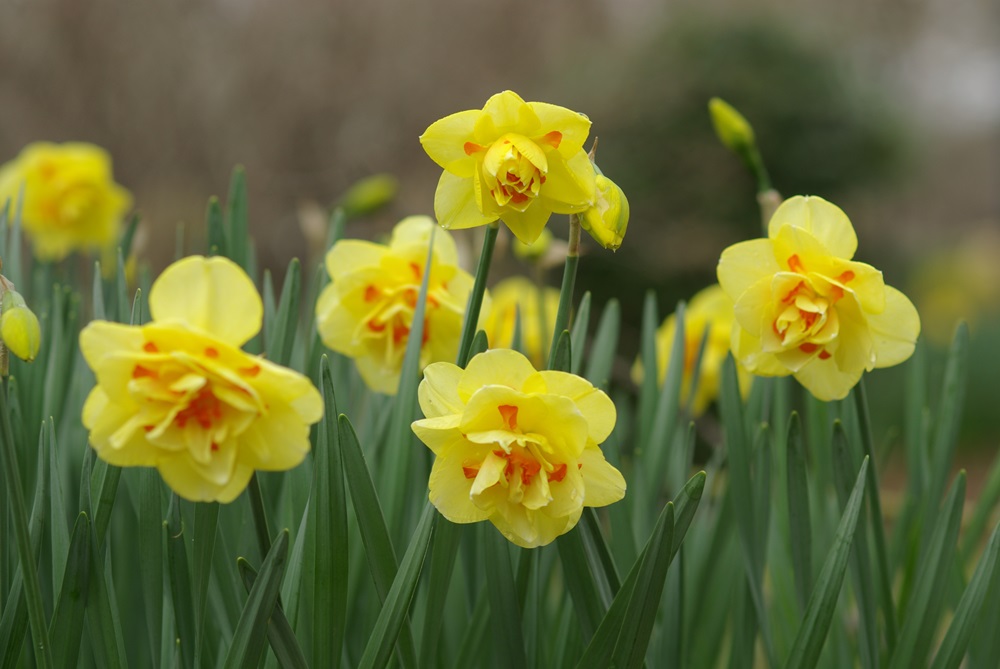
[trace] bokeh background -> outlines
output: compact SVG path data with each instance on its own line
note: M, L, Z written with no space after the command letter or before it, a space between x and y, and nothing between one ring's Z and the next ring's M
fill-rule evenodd
M4 0L0 5L0 163L31 141L85 140L106 147L114 157L116 179L132 191L142 215L141 248L155 271L171 261L179 222L190 239L202 239L206 199L224 193L232 166L242 163L248 172L252 226L262 266L279 269L308 250L304 231L354 180L383 171L399 177L400 193L391 206L349 228L352 236L374 237L410 213L430 213L439 169L423 154L416 139L430 122L456 110L480 107L488 96L504 88L588 113L600 138L599 163L631 199L632 221L622 250L613 255L592 246L582 265L578 289L593 291L597 305L617 296L625 314L623 370L633 352L644 291L656 289L662 314L712 280L718 254L726 245L760 233L752 179L713 137L705 106L711 95L725 97L751 119L776 187L785 194L818 194L839 204L854 221L861 241L860 258L878 266L919 305L928 343L943 347L959 317L972 322L975 348L965 434L967 444L995 449L1000 431L996 399L1000 383L1000 4L989 0L805 0L800 2L717 0L508 0L500 4L459 0L171 0ZM885 372L875 397L895 406L893 372ZM514 259L499 260L494 276L519 270Z

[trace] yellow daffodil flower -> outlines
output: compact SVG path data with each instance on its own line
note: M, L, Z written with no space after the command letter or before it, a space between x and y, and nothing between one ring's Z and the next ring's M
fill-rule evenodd
M322 291L316 305L317 325L322 341L328 348L355 359L362 378L372 390L388 394L396 394L403 359L424 274L428 248L436 224L428 216L412 216L396 224L388 246L361 240L341 240L332 247L326 257L326 267L333 282ZM459 267L455 242L446 230L436 229L426 304L420 368L437 361L454 360L457 354L465 308L474 279ZM484 300L483 313L488 311L489 303Z
M554 326L559 302L559 291L551 287L540 288L527 278L516 276L503 280L492 289L492 305L484 327L491 348L510 348L513 344L516 320L519 313L520 319L523 349L533 364L539 367L544 364L547 346Z
M419 403L426 418L413 422L413 431L436 455L429 481L429 498L438 510L453 523L470 523L489 519L511 542L526 548L546 545L575 526L584 507L606 506L623 498L627 486L620 472L607 462L599 446L610 434L616 421L616 409L607 395L576 375L554 371L537 371L521 353L497 348L475 356L464 370L449 362L430 365L419 387Z
M735 357L752 373L765 376L792 375L819 400L843 399L865 371L899 364L911 356L921 328L916 308L900 291L884 284L881 272L866 264L851 260L857 248L857 237L849 219L838 207L818 197L795 197L785 201L769 220L768 238L748 241L731 246L722 253L717 271L722 288L736 304L732 344Z
M139 327L94 320L79 335L82 355L98 379L83 408L83 420L98 456L116 466L154 466L177 495L189 500L230 502L244 490L254 470L287 470L299 464L310 449L309 426L322 418L322 397L305 376L240 350L262 327L263 303L251 279L233 262L224 258L187 257L168 267L153 285L148 299L152 321Z
M726 295L718 284L713 284L697 293L687 304L684 321L685 357L680 399L682 404L690 401L693 415L701 415L718 395L722 363L729 353L734 317L733 301ZM669 360L677 326L676 316L672 313L661 325L656 334L658 382L663 384L669 365ZM702 338L706 337L699 378L694 397L689 396ZM751 377L741 364L737 363L738 378L741 391L744 395L749 391ZM633 366L632 375L637 385L642 383L644 369L640 359Z
M580 215L581 226L599 243L605 248L614 251L620 247L626 231L629 219L629 203L622 190L613 182L602 174L596 174L596 203Z
M84 143L53 144L49 143L35 143L26 147L16 159L0 167L0 207L10 199L13 209L20 205L22 209L22 225L32 244L33 252L39 260L58 261L77 250L91 249L108 250L117 242L122 219L131 206L132 196L113 180L110 156L102 148ZM23 201L17 202L22 191Z
M502 220L523 243L531 243L538 237L552 213L567 214L582 212L595 204L595 171L583 147L592 125L586 116L559 106L538 102L526 102L510 90L490 97L482 110L467 110L440 119L427 128L420 140L427 154L444 169L435 193L435 215L444 228L467 228Z

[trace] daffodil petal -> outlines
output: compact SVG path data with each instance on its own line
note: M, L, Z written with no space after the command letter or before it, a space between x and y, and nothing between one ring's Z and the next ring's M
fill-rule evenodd
M463 178L471 177L476 166L475 159L471 157L470 152L465 145L473 141L476 122L481 114L480 110L468 110L449 115L431 124L419 139L421 144L431 159L448 172Z
M458 393L458 384L463 372L461 368L451 363L445 362L438 362L427 366L424 370L424 378L418 389L418 401L423 414L428 418L436 418L448 415L460 415L463 409L464 403Z
M536 201L523 212L507 209L500 214L501 219L521 242L529 244L535 241L540 235L552 213L544 207L542 202Z
M919 316L911 301L900 291L890 286L886 286L885 297L885 308L881 313L868 315L868 323L873 338L876 360L875 367L880 368L896 365L908 359L913 353L921 328Z
M474 227L487 224L497 219L496 215L486 214L477 203L473 179L459 177L445 170L441 176L435 193L434 202L435 216L442 227L449 229L461 229Z
M545 183L541 187L540 196L552 201L566 205L571 208L592 206L596 201L596 173L588 155L581 150L567 158L556 152L550 153Z
M795 196L782 203L773 215L768 225L768 236L773 239L782 227L791 226L802 228L809 232L825 246L833 255L847 259L852 258L857 248L857 236L849 219L839 207L817 196Z
M494 349L473 357L464 371L457 387L457 394L464 402L468 402L475 392L486 386L494 385L505 386L519 391L526 381L535 371L531 364L523 354L512 350L502 349Z
M345 276L364 268L379 265L387 251L385 246L362 240L342 240L335 243L327 253L325 259L325 266L330 277L335 282Z
M853 370L841 370L832 357L825 360L817 356L811 362L796 373L795 378L820 401L831 401L844 399L848 394L851 388L858 383L865 368Z
M260 331L263 315L263 304L253 283L243 270L229 259L219 257L208 258L193 256L181 260L168 267L154 283L149 294L150 313L154 320L166 321L173 320L186 323L237 347L241 346Z
M508 132L520 132L531 135L539 128L540 124L538 117L528 104L514 92L508 90L492 96L486 103L475 125L474 131L477 141L482 144L491 143L500 136Z
M621 473L614 467L607 462L600 448L593 446L585 449L580 457L581 466L579 470L584 482L585 496L584 505L591 507L605 506L619 501L624 497L626 490L626 483Z
M490 516L491 510L481 509L470 498L474 479L465 477L464 468L466 462L475 463L479 454L477 451L461 452L457 449L444 451L435 459L429 479L429 499L440 512L449 520L456 523L470 523L482 521ZM480 463L485 456L484 453L479 460Z
M540 102L528 102L528 106L534 111L541 123L537 135L544 136L556 131L560 135L557 149L563 157L568 158L574 155L582 149L590 131L591 121L584 115L561 106Z
M596 443L601 443L607 439L614 427L617 418L615 406L608 395L581 377L561 371L543 371L527 380L524 387L526 392L544 392L570 398L587 421L589 432L589 438Z
M777 263L774 256L773 242L767 239L756 239L735 244L725 249L721 255L717 268L717 277L722 288L736 303L748 288L762 279L767 278L782 270Z

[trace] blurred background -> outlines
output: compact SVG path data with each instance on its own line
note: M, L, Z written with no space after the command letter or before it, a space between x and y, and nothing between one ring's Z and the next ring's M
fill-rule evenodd
M416 139L430 122L455 111L480 107L491 94L509 87L527 99L554 102L588 114L601 141L598 162L629 196L633 217L622 249L614 255L589 244L577 291L592 290L598 306L617 296L631 330L623 333L623 359L633 356L643 293L656 289L662 314L714 279L715 262L725 245L760 234L753 181L714 138L705 106L715 94L734 104L752 122L775 185L784 194L818 194L839 204L854 221L861 243L859 259L874 263L919 305L928 343L944 346L958 317L972 322L975 349L966 441L996 447L996 389L1000 374L1000 6L991 0L801 1L754 0L508 0L502 4L455 0L332 2L325 0L88 0L6 0L0 4L0 163L34 140L88 140L112 152L117 180L132 191L143 216L142 248L156 271L171 261L178 222L192 239L202 240L205 202L213 194L224 195L232 166L247 166L252 226L263 268L282 269L291 257L308 253L302 222L316 218L355 180L380 171L398 176L401 190L391 206L348 229L351 236L374 237L410 213L430 213L439 169L422 152ZM500 259L493 276L519 271L515 260ZM565 224L554 219L554 232L565 235Z

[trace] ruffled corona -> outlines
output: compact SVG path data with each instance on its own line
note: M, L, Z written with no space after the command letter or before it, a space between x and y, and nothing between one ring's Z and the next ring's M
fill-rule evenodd
M584 507L606 506L623 498L626 485L621 473L607 462L599 446L612 432L616 418L615 407L607 395L576 375L554 371L536 371L521 353L497 348L475 356L465 370L446 362L429 366L419 387L419 403L426 418L413 422L413 431L436 455L429 482L429 499L446 518L459 524L490 520L512 543L528 548L545 545L576 526Z

